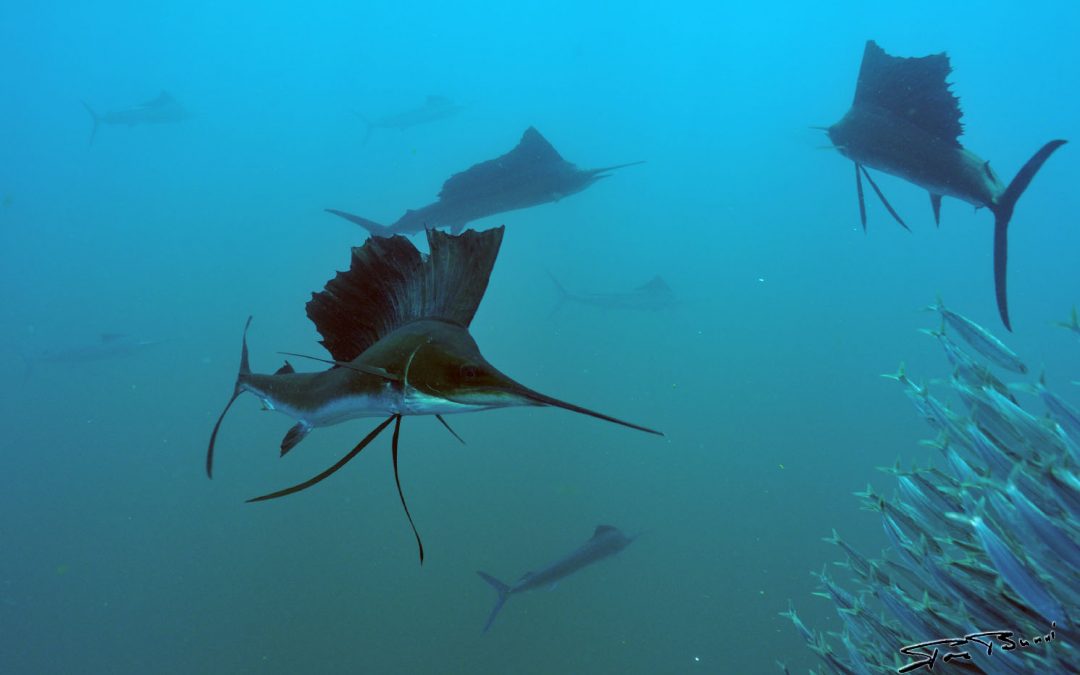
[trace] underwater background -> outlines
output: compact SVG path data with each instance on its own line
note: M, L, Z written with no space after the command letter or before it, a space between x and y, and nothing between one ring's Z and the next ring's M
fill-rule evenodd
M949 52L969 146L1007 179L1046 140L1080 138L1080 7L1065 2L717 5L710 3L13 3L0 6L0 178L0 350L6 373L0 494L0 673L745 673L821 667L782 613L792 599L807 626L837 631L841 622L810 573L839 558L830 531L871 555L888 545L879 520L851 494L870 483L892 489L877 466L937 459L919 440L932 435L894 383L881 378L903 361L915 378L949 375L939 345L917 329L938 327L935 296L999 335L1076 406L1080 405L1078 336L1056 326L1080 300L1080 159L1071 143L1049 161L1020 201L1010 232L1010 294L1014 334L1000 328L991 290L991 215L947 198L936 229L925 191L878 173L879 184L914 231L905 232L868 196L869 232L861 233L851 167L819 132L847 111L866 39L899 56ZM319 430L282 460L277 446L291 422L243 396L221 428L214 480L204 474L206 438L233 385L243 320L254 314L249 342L256 371L276 370L282 350L324 356L303 305L348 259L367 233L322 211L335 206L385 223L432 199L448 175L508 151L532 125L568 160L586 168L646 160L560 202L483 219L470 227L507 226L504 245L471 331L492 364L538 390L664 431L662 439L553 409L514 409L453 417L463 447L430 418L409 419L402 432L401 478L428 555L422 568L393 485L388 441L382 439L319 488L267 505L243 500L311 476L333 462L374 425L362 420ZM627 550L546 590L512 598L488 634L480 632L495 596L475 571L510 580L579 546L599 523L646 533ZM574 291L625 291L661 274L680 300L671 311L618 312L559 302L549 272ZM92 121L81 102L106 111L153 98L165 89L193 115L179 124L101 127L90 145ZM95 341L110 332L166 342L121 359L51 364L38 356ZM417 106L429 95L446 96L464 108L448 119L408 129L366 129L356 112L374 118Z

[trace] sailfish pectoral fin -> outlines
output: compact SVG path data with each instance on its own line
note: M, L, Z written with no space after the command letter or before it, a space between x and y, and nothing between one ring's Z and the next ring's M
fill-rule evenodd
M910 229L899 215L893 208L863 165L858 165L864 175L876 194L879 198L887 210L902 227L910 232Z
M938 194L930 193L930 198L935 222L935 226L940 227L940 214L942 199L942 195Z
M865 234L867 230L867 220L863 188L861 176L861 167L858 163L854 163L858 202L861 224Z
M445 427L447 431L459 441L462 445L466 444L462 437L456 433L446 421L441 414L436 414L435 416L440 423Z
M278 491L247 500L248 503L280 498L303 490L320 482L340 469L368 445L398 416L393 414L381 423L361 440L355 447L333 466L312 478L291 487Z
M418 545L420 563L422 566L424 559L424 551L421 539L407 505L400 483L398 465L398 444L401 419L401 415L395 415L395 425L392 438L392 460L395 482L401 502L409 523Z
M321 362L367 374L374 375L392 381L399 381L401 378L379 367L336 360L289 352L278 352L283 355L293 356Z

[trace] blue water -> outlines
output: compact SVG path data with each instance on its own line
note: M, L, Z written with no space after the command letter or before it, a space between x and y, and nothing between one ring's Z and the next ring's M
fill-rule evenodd
M914 232L901 231L868 191L869 234L861 233L850 166L812 126L835 123L849 106L865 39L901 56L949 51L966 124L964 142L1006 178L1051 138L1080 139L1078 8L1055 2L756 5L571 3L133 3L9 3L0 9L0 239L1 347L5 369L0 504L0 671L7 673L666 673L775 672L775 658L801 673L816 663L780 612L795 597L806 622L836 629L832 606L811 598L814 571L837 555L822 539L834 528L866 552L886 545L878 520L850 496L895 460L925 461L924 428L894 384L877 377L905 361L914 373L944 372L937 344L915 331L937 320L919 309L936 297L1001 334L991 291L991 214L947 198L937 230L924 191L883 175L877 181ZM339 269L366 234L321 209L339 207L386 223L432 200L448 175L509 150L532 124L568 159L584 167L647 160L557 203L480 220L473 227L507 226L504 245L472 331L492 364L539 390L665 431L661 439L553 409L518 409L455 417L463 448L430 418L407 419L402 432L401 479L429 555L422 568L394 489L385 437L317 489L272 504L245 504L244 499L298 482L330 465L372 426L361 421L318 430L283 460L276 449L291 422L242 397L223 426L214 481L202 473L206 439L233 385L242 322L255 315L249 338L255 370L274 371L283 351L322 354L302 305ZM1077 269L1080 157L1070 144L1048 162L1019 203L1010 236L1011 347L1063 380L1079 378L1076 337L1051 325L1080 301ZM601 522L648 533L623 553L547 591L514 597L486 636L479 631L495 598L475 570L510 580L579 546ZM681 300L673 312L632 314L571 305L550 317L556 298L547 270L575 289L620 292L661 273ZM23 359L120 332L169 342L124 359L36 366L25 379ZM91 121L81 102L108 111L152 98L165 88L194 115L180 124L102 127L90 146ZM374 118L414 107L433 93L466 106L458 116L403 131L377 129L368 141L355 111Z

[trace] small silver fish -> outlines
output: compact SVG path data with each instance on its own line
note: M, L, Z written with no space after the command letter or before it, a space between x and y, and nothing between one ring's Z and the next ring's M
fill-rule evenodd
M963 340L976 351L993 363L1008 370L1022 374L1027 374L1027 367L1020 359L1017 354L985 329L973 321L946 308L939 297L936 304L930 306L926 309L940 312L945 323L952 327Z

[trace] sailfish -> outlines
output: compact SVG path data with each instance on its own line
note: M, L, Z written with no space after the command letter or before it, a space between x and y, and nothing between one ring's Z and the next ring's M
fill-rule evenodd
M598 181L612 175L608 172L643 163L639 161L598 168L582 169L564 159L550 143L533 127L529 127L512 150L496 158L484 161L453 175L445 181L436 201L422 207L407 210L398 220L387 226L363 217L335 209L325 209L360 226L377 236L418 233L428 228L447 227L456 235L469 223L488 216L556 201L584 190Z
M99 126L103 124L112 125L120 125L130 127L142 124L176 123L189 119L192 115L180 103L163 89L157 97L135 105L102 113L98 112L84 101L83 105L91 117L93 125L89 141L92 146L95 139Z
M908 227L890 204L869 173L867 166L899 177L929 191L935 223L939 223L942 196L955 197L979 208L986 207L994 214L994 276L997 307L1003 324L1011 331L1006 292L1007 230L1017 201L1046 160L1067 141L1053 140L1045 144L1024 164L1011 183L1005 185L991 168L989 163L962 146L959 139L963 132L961 108L946 79L951 72L950 60L945 53L919 57L892 57L872 40L866 44L852 106L840 121L825 129L836 150L854 162L860 217L865 231L867 219L861 180L864 176L887 210L902 227Z
M255 374L250 368L247 343L250 316L243 332L239 370L232 395L213 428L207 449L206 472L212 478L215 442L225 415L241 393L251 392L270 410L278 410L297 421L280 443L282 457L315 429L362 417L385 418L334 465L302 483L248 500L253 502L279 498L307 489L337 472L393 423L391 450L395 481L401 502L417 542L422 565L424 549L404 497L398 473L398 443L403 416L432 415L460 440L442 416L513 406L553 406L653 434L660 432L548 396L518 383L487 362L468 329L485 291L502 241L504 226L481 232L470 230L456 236L428 229L429 255L423 255L403 236L369 238L363 246L353 248L349 270L337 273L305 306L331 358L324 360L332 366L320 372L298 373L288 362L273 374Z

